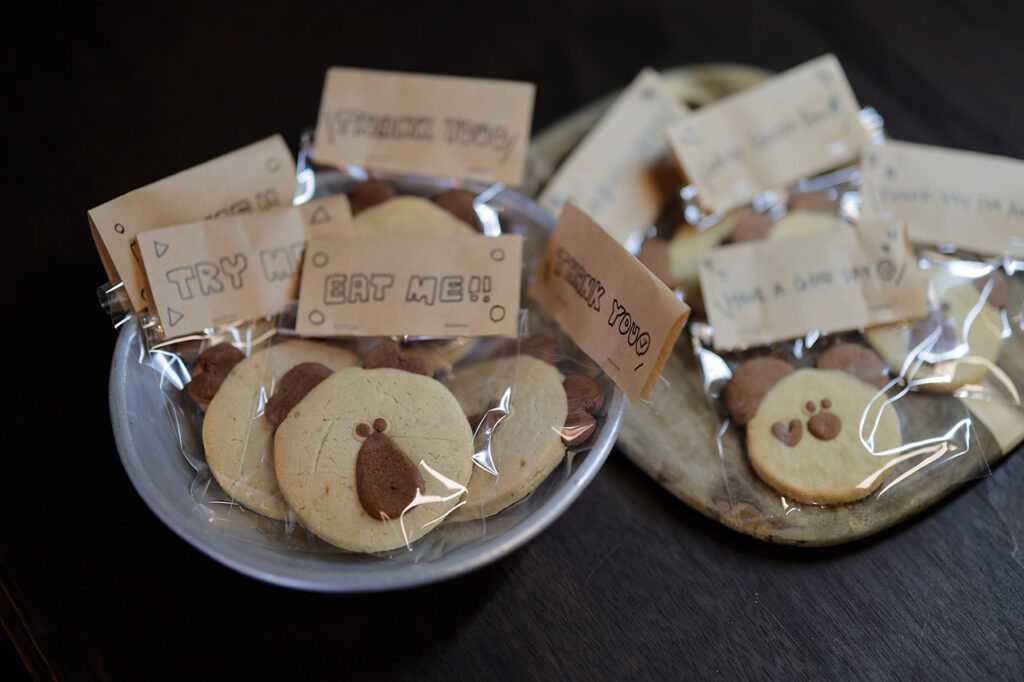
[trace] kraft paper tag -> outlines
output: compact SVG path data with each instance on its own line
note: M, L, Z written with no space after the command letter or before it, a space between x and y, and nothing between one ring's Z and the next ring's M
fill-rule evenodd
M816 174L855 160L867 139L867 133L859 122L859 106L837 58L828 54L787 71L761 84L705 106L666 130L670 146L685 175L697 189L697 201L707 210L724 212L748 203L760 192L790 185L802 177Z
M327 164L349 164L409 173L453 177L518 185L522 183L530 132L535 86L529 83L443 76L435 76L334 67L326 72L313 153L314 160Z
M150 230L137 236L137 247L143 261L158 316L168 337L198 332L229 320L254 318L279 312L286 303L296 299L304 245L311 236L351 236L353 232L347 197L340 195L312 201L302 206L241 216L227 217Z
M303 335L378 336L405 335L431 337L516 334L518 326L522 240L517 234L488 237L477 235L422 235L310 240L306 253L295 329Z
M90 210L88 215L93 236L108 277L114 281L121 280L135 311L148 309L149 297L142 282L141 269L134 256L132 244L138 234L154 228L175 225L211 217L242 214L290 206L296 189L295 162L281 135L276 135L135 190Z
M601 227L571 203L566 202L528 294L540 303L582 350L595 360L631 400L649 397L691 309Z
M1024 161L972 152L890 141L883 145L867 147L863 166L862 213L865 221L883 221L896 220L906 222L911 241L930 244L948 243L985 254L1024 257Z
M559 214L565 202L571 201L622 243L654 222L681 182L665 138L665 127L686 117L688 109L674 98L655 71L646 68L624 91L601 120L560 167L539 197L538 202L554 214Z
M928 311L916 261L902 224L880 224L833 231L778 241L758 241L712 249L702 255L698 274L716 349L730 349L762 345L802 336L812 331L837 332L924 316Z

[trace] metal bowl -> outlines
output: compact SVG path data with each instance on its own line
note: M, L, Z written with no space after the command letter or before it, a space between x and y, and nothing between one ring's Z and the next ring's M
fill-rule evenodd
M517 549L547 527L572 503L595 476L615 442L625 408L625 396L604 377L598 377L609 387L606 412L589 450L570 457L528 499L473 530L466 541L468 524L444 524L428 535L451 533L457 541L440 543L440 550L398 560L343 552L297 547L254 523L237 524L229 530L211 521L193 494L193 486L199 472L182 453L179 428L196 429L187 423L180 427L171 416L159 375L150 364L139 361L147 356L138 324L125 324L115 347L110 376L110 407L113 430L123 466L140 496L158 517L179 536L214 559L242 573L270 583L300 589L325 592L368 592L398 589L440 581L475 570ZM533 272L555 220L530 200L514 192L502 190L487 203L500 216L502 227L524 235L524 274ZM406 191L429 194L455 185L480 193L484 188L478 185L405 178L403 184ZM544 327L543 315L531 315L531 326ZM578 352L578 361L590 367L594 366ZM575 347L563 336L563 349ZM199 433L184 434L200 443Z

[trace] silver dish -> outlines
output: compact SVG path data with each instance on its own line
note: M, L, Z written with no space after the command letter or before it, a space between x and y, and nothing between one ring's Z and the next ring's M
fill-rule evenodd
M445 550L427 553L412 560L398 560L320 549L304 549L282 541L249 522L227 529L210 521L191 491L198 472L185 456L156 372L139 360L146 355L138 324L125 324L120 333L113 356L109 386L111 421L122 463L134 487L153 512L178 535L208 556L248 576L285 587L324 592L367 592L391 590L432 583L464 574L494 561L520 547L552 523L575 500L595 476L614 445L626 404L623 393L612 386L607 394L606 412L590 449L570 457L529 499L492 519L486 529L465 542L467 524L443 525L431 533L460 533L462 539ZM503 190L487 202L501 217L502 226L524 235L524 275L534 271L554 219L525 196ZM486 189L477 185L404 178L404 190L416 193L436 192L454 185L480 192ZM531 311L531 326L544 328L543 316ZM592 363L579 354L578 361L592 368ZM563 348L574 348L563 336ZM329 183L317 182L321 191Z

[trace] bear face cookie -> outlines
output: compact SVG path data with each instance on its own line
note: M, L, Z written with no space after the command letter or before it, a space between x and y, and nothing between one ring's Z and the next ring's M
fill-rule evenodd
M998 306L1005 303L1005 292L1000 298L1000 277L976 283L943 272L928 279L925 285L930 313L922 319L913 322L874 327L866 331L866 339L891 366L923 389L936 392L952 392L964 386L981 382L997 359L1002 345L1003 323Z
M347 550L371 553L398 548L412 543L442 522L461 500L472 471L473 440L470 426L453 394L433 378L392 368L366 369L351 367L339 370L319 383L292 409L277 429L274 441L275 471L283 495L303 524L321 539Z
M764 397L746 428L747 457L760 478L792 500L825 505L854 501L870 495L887 477L895 451L902 443L899 419L894 410L874 387L842 371L814 369L800 369L782 378Z
M358 360L355 355L337 346L306 340L293 340L264 348L236 363L209 403L203 425L203 441L207 462L216 480L233 499L249 509L268 517L283 520L289 517L288 507L280 492L274 470L274 424L263 414L267 397L272 399L281 380L296 365L309 362L318 363L332 370L356 364Z
M449 386L477 434L477 446L483 450L487 466L493 468L497 474L480 465L474 467L465 502L451 517L456 521L479 519L498 513L527 496L537 488L564 459L566 448L582 446L596 431L595 415L604 405L604 389L594 379L584 376L565 377L548 359L548 353L540 352L542 359L532 356L524 350L524 354L475 363L456 372ZM522 348L537 351L547 350L547 346L534 339L524 340ZM501 402L509 386L513 389L507 405ZM487 429L494 429L488 441Z
M498 402L509 387L513 388L508 414L494 424L495 432L490 440L490 458L498 476L476 465L469 483L465 502L451 517L456 521L478 519L495 514L531 493L563 460L565 449L560 429L568 417L568 402L563 383L564 377L554 366L528 355L523 355L476 363L456 372L449 386L467 418L477 420Z

